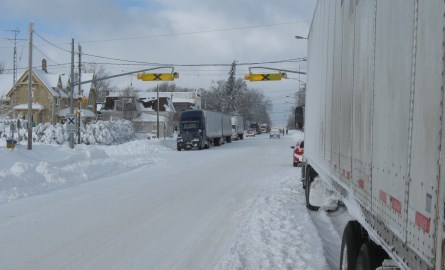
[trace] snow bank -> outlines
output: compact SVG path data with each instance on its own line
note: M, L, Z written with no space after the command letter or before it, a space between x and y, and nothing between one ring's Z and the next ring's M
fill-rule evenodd
M38 143L33 145L32 150L27 150L27 145L25 141L20 143L12 150L6 148L4 144L0 148L0 155L2 159L0 166L0 205L21 198L67 187L121 173L145 166L151 166L160 160L154 154L175 150L175 139L162 140L154 139L151 140L137 140L118 145L107 146L99 145L77 145L74 149L70 149L68 145L44 144Z
M98 144L105 145L118 144L132 140L135 138L132 122L125 120L118 120L116 121L99 121L85 125L81 125L80 136L82 144ZM66 124L59 124L52 125L48 123L40 124L33 128L32 137L33 142L38 142L46 144L63 144L68 142L69 135L66 131ZM9 121L0 121L0 137L4 140L12 136L10 129ZM28 140L28 130L24 128L20 128L14 135L14 139L19 140ZM74 133L74 140L76 144L78 142L77 133Z

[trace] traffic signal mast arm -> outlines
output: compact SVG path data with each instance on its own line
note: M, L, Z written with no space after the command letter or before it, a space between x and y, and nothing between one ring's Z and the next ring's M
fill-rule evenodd
M304 72L302 72L294 70L281 69L265 67L249 67L249 73L251 73L251 70L254 69L264 69L277 71L282 72L294 73L299 74L306 75L306 73Z
M162 67L158 67L146 69L135 71L128 72L114 75L104 77L100 78L97 78L93 80L83 81L79 83L77 82L73 83L73 86L78 86L76 85L90 83L92 82L105 80L118 77L134 74L138 73L142 73L143 75L143 72L155 70L160 69L171 68L172 70L171 74L176 78L177 78L177 73L175 73L173 72L174 68L172 67L164 66L160 66Z

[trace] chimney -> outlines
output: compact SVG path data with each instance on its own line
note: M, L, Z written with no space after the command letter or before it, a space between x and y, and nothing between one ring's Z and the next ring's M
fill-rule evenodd
M46 59L42 59L42 70L46 72L44 73L47 73L47 63Z

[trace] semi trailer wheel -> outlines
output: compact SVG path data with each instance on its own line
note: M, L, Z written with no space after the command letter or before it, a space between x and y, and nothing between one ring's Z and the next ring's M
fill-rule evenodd
M363 242L360 230L360 225L355 221L350 221L345 228L343 234L341 248L340 269L345 270L352 270L356 269L357 260L360 248Z
M311 183L316 176L318 174L309 166L307 166L301 169L305 170L304 169L306 170L305 175L305 181L304 186L305 190L306 208L310 210L311 211L318 211L320 207L311 205L309 200L310 196Z
M359 270L373 270L381 266L383 262L383 261L387 256L385 252L381 247L377 246L374 242L367 241L362 244L362 245L359 252L356 265L356 269Z

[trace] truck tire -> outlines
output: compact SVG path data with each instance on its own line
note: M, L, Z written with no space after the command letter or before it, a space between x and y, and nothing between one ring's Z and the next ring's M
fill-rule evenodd
M181 149L178 145L177 147L177 150L180 151L181 151Z
M316 172L309 166L307 166L304 168L301 169L306 169L305 176L305 181L303 187L305 190L306 208L311 211L318 211L319 209L319 207L311 205L309 200L310 194L310 186L313 180L316 176Z
M349 221L344 230L342 239L341 248L340 261L340 265L339 269L344 270L355 270L356 268L360 247L362 246L363 241L363 237L361 233L361 228L360 224L356 221Z
M217 138L213 139L214 141L213 140L214 146L220 146L220 138Z
M381 266L383 261L386 257L386 253L378 246L373 242L367 241L361 245L356 264L356 269L359 270L373 270Z

